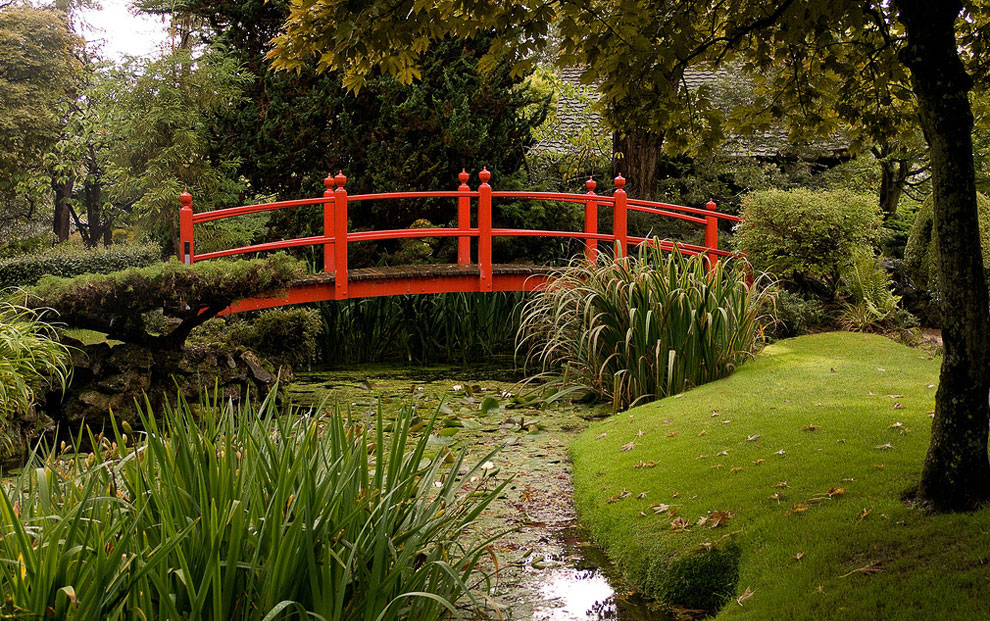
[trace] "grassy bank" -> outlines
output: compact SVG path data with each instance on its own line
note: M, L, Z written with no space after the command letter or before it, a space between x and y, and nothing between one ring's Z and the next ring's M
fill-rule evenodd
M902 493L918 480L928 441L939 361L880 337L846 333L828 333L778 342L728 378L678 396L622 413L592 426L572 444L576 504L582 520L628 575L644 590L691 608L724 604L720 617L809 619L922 618L957 619L990 618L990 600L984 596L990 581L990 509L966 515L930 516L902 501Z

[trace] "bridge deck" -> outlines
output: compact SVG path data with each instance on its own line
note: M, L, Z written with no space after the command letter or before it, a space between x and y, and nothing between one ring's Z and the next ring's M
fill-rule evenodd
M347 298L376 297L393 295L439 293L455 291L462 292L479 292L484 291L481 279L481 271L477 265L439 264L425 264L390 267L376 267L347 270L348 285ZM334 273L320 273L307 276L292 283L288 289L269 296L236 301L222 315L294 304L338 299ZM528 264L493 264L492 269L492 291L528 291L538 288L558 268Z

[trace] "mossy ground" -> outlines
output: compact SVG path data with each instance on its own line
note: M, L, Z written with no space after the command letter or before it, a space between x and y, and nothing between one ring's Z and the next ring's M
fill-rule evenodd
M881 337L846 333L829 333L780 341L726 379L596 422L572 444L576 505L582 522L632 581L649 593L671 596L687 606L710 604L714 599L725 602L719 617L765 619L990 619L990 509L959 515L930 515L902 500L904 492L917 482L929 438L939 360Z

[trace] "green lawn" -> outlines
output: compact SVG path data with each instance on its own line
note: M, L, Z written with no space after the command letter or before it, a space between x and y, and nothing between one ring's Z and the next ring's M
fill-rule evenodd
M881 337L847 333L827 333L778 342L724 380L620 414L593 425L573 443L575 497L581 520L628 576L647 593L676 599L688 607L710 604L712 590L729 597L719 617L766 619L990 619L990 509L963 515L932 516L901 501L902 493L917 481L928 442L939 360ZM678 533L671 523L681 518L690 525Z

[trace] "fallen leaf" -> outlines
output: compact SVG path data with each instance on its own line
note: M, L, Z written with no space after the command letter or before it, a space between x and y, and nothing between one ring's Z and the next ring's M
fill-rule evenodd
M637 495L637 499L643 499L647 496L647 492L645 490Z
M754 461L754 465L760 465L760 464L764 463L765 460L761 458Z
M669 424L675 421L674 420L673 418L667 418L667 419L662 420L663 424Z
M874 468L880 470L882 470L886 467L882 464L874 464L873 466Z
M903 409L904 407L901 403L897 402L896 401L893 405L893 408L896 409Z
M880 372L886 372L886 369L882 368L877 368L877 371Z
M595 437L596 441L597 440L605 438L607 435L608 434L604 432Z
M935 411L933 410L931 410L927 413L930 418L934 418L935 416Z
M728 454L728 450L724 450L720 452L715 456L727 456Z
M645 434L641 429L637 431L636 437L643 437Z
M634 441L630 441L630 442L626 444L621 447L621 451L626 452L631 451L634 447L635 449L635 443Z
M748 600L753 596L754 592L748 586L742 595L737 599L737 603L742 606L744 602Z
M899 421L897 421L889 426L889 428L899 428L903 426L903 425L904 424Z
M707 517L709 516L700 516L696 523L697 526L704 526L707 522L709 518Z
M810 508L809 505L802 503L798 503L792 506L791 513L797 513L806 511Z
M871 507L869 508L863 508L858 515L857 520L858 521L860 521L867 517L871 512L872 514L873 508Z
M713 529L724 525L729 520L734 517L734 514L728 511L718 510L711 513L708 517L708 526Z
M699 437L703 436L707 434L707 431L703 429L698 434Z
M679 517L673 520L670 524L670 529L674 532L685 532L691 524L683 518Z
M699 455L698 459L706 459L710 456L706 454L702 454L700 455Z
M797 553L793 556L794 559L799 561L800 560L804 557L805 554L806 553L802 551Z
M614 495L606 500L607 504L611 504L623 499L630 497L632 494L629 490L625 490L621 492Z
M894 399L898 399L903 397L903 395L899 394L888 394L887 397Z
M776 488L780 488L780 489L789 487L787 480L776 483L775 486Z
M774 453L777 455L781 455L782 456L786 454L786 450L782 449Z
M776 492L769 497L779 503L782 498L782 494L780 492Z
M642 468L653 468L658 464L654 461L646 462L642 461L632 466L637 469Z
M640 516L638 517L645 517L648 515L642 511L640 511L638 515Z
M672 493L672 498L676 498L680 497L680 494L676 491Z
M876 574L882 571L881 563L878 561L870 564L866 566L855 569L839 577L844 578L849 576L855 573L862 573L868 575Z
M730 468L731 473L732 472L735 473L743 470L743 468L738 466L734 466Z
M872 391L868 391L868 396L875 396L875 395Z
M851 482L855 481L855 477L846 477L841 480L844 482Z
M727 420L723 420L722 419L721 424L727 424L731 423L731 420Z
M760 438L760 434L754 434L747 437L747 441L754 441Z
M928 389L932 389L936 387L935 386L934 384L928 384L927 387Z
M846 493L845 489L841 487L831 487L826 494L830 497L836 496L838 495L842 495Z
M676 431L671 431L666 434L666 437L674 437L678 435L678 432Z
M887 443L880 445L878 445L874 448L881 450L888 450L893 448L891 443L887 441Z
M670 507L668 504L659 503L651 506L651 507L655 514L661 514L667 512Z
M805 425L807 426L803 427L803 431L814 431L820 428L816 425Z

